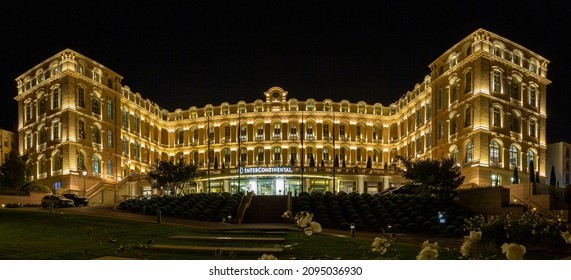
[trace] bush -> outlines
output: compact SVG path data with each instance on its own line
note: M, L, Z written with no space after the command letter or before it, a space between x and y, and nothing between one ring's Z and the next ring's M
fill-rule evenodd
M450 225L446 227L444 233L448 236L455 236L455 233L458 228L457 227L453 225Z
M419 228L418 224L414 223L410 223L406 225L406 228L407 232L414 233L418 232L420 230L420 226Z
M435 235L441 234L441 231L439 227L437 226L433 226L429 229L429 233Z

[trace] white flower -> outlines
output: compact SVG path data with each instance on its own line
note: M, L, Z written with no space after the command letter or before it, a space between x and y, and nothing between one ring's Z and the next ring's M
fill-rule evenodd
M317 233L321 232L322 230L321 226L319 223L315 222L310 222L309 226L308 226L304 229L304 233L309 236L311 236L314 232Z
M561 235L567 244L571 244L571 232L567 231L566 232L562 232Z
M467 238L461 246L460 251L462 255L466 257L469 256L470 252L472 248L472 242L468 239Z
M520 245L515 243L505 243L501 246L502 252L502 253L506 254L506 258L510 260L522 260L524 255L526 252L526 248L524 245Z
M416 258L418 260L436 260L438 256L438 253L439 247L437 242L433 243L429 243L428 239L422 243L422 249L419 253Z
M382 255L384 255L387 251L387 249L391 244L389 240L385 238L377 237L376 237L371 245L372 247L371 251L374 252L376 252Z
M292 214L291 211L286 211L282 214L282 218L290 219L292 218Z
M469 236L465 236L464 239L466 240L470 240L472 242L477 243L475 242L480 242L482 237L482 232L480 231L471 231Z
M277 260L277 257L273 256L275 255L269 254L264 254L259 258L257 259L260 260Z
M438 256L438 250L436 250L430 247L424 247L419 253L416 258L418 260L436 260Z
M305 212L301 212L298 216L297 221L297 225L301 228L306 228L311 222L314 214Z

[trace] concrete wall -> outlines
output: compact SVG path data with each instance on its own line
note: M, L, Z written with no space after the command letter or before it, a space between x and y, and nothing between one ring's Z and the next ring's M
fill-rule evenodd
M40 205L41 201L44 196L50 194L48 193L31 193L30 196L7 195L0 195L0 204L6 204L19 203L24 205L29 204L33 204Z
M459 191L456 203L461 207L472 212L487 215L498 215L511 214L515 217L519 217L524 212L524 208L519 205L510 205L510 190L505 188L495 188L483 187L481 188L463 189Z

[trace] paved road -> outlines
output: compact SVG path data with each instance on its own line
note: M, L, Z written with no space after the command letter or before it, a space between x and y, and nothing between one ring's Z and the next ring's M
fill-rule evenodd
M86 207L81 207L57 208L52 211L57 213L61 212L71 214L86 215L117 218L148 222L157 224L158 220L156 216L134 213L126 211L116 210L114 205L91 205ZM178 218L168 217L161 217L161 224L168 224L193 227L204 228L231 229L237 230L240 229L254 229L285 230L294 229L291 225L283 223L245 224L240 224L202 221ZM463 242L463 238L453 238L441 236L433 236L421 234L396 234L397 241L401 243L415 244L419 245L426 240L433 242L438 242L441 247L454 247L459 248ZM355 238L363 239L372 241L376 236L389 236L389 234L384 234L373 232L359 231L355 233ZM325 228L321 233L347 238L351 238L351 232L344 230ZM51 211L51 209L35 208L28 208L26 209L37 211Z

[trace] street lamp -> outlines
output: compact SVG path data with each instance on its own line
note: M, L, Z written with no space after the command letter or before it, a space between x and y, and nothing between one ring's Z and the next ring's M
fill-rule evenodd
M87 174L87 171L85 170L82 171L83 179L83 197L87 196L86 195L86 191L85 178Z

